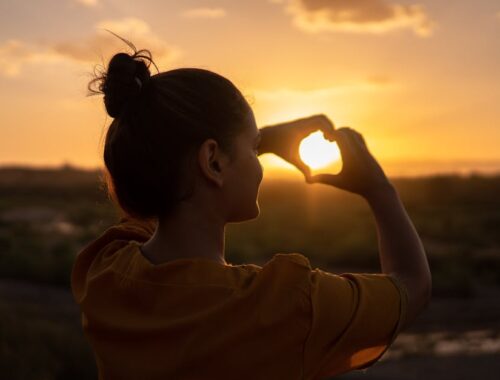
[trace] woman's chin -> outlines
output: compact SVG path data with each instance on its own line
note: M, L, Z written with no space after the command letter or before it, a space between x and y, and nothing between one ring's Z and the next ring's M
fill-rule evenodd
M254 219L258 217L260 213L260 209L258 203L255 203L255 206L254 211L252 215L249 219Z
M257 201L252 209L241 213L237 215L232 218L227 222L241 222L254 219L258 217L260 213L260 209L258 204Z

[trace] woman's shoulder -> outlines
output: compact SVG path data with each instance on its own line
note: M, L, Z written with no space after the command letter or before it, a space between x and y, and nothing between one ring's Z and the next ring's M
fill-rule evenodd
M312 270L310 262L308 258L302 254L298 253L276 253L270 261L272 261L282 263L289 263L293 265L298 265Z
M263 265L259 271L259 276L260 282L269 286L273 283L272 287L276 289L278 288L289 289L294 288L299 288L307 292L311 268L308 258L299 253L275 253L272 258Z

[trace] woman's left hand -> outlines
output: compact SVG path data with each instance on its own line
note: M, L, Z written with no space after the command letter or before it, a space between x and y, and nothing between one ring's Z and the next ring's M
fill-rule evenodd
M309 167L301 160L299 152L299 146L302 140L310 134L318 130L322 131L324 138L330 141L334 140L332 131L336 130L334 124L324 114L319 114L308 117L265 127L261 129L262 137L259 149L259 154L268 153L273 153L297 167L304 175L307 182L311 174Z

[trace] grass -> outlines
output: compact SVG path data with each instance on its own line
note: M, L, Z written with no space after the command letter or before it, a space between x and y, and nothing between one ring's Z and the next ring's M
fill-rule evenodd
M11 380L32 379L46 380L65 379L97 379L93 354L82 335L79 312L67 293L63 293L64 297L57 302L49 302L51 292L57 291L45 286L42 291L38 290L36 285L31 285L30 289L19 294L19 284L2 281L0 304L0 371L2 378ZM13 293L17 297L10 297ZM40 296L34 299L33 295Z

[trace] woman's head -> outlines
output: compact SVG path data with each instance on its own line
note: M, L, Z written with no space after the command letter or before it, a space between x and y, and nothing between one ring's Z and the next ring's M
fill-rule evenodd
M126 214L141 218L161 218L171 216L182 202L208 202L218 207L226 221L237 221L252 218L258 215L256 200L259 185L262 178L262 171L255 149L255 141L258 131L251 108L239 90L227 79L211 71L195 68L181 68L159 73L151 76L149 67L152 62L150 51L145 50L137 51L131 43L125 40L134 50L135 54L118 53L111 58L106 71L89 83L90 93L103 93L105 106L109 115L114 118L106 134L104 156L106 184L111 197ZM98 91L92 88L98 83Z

